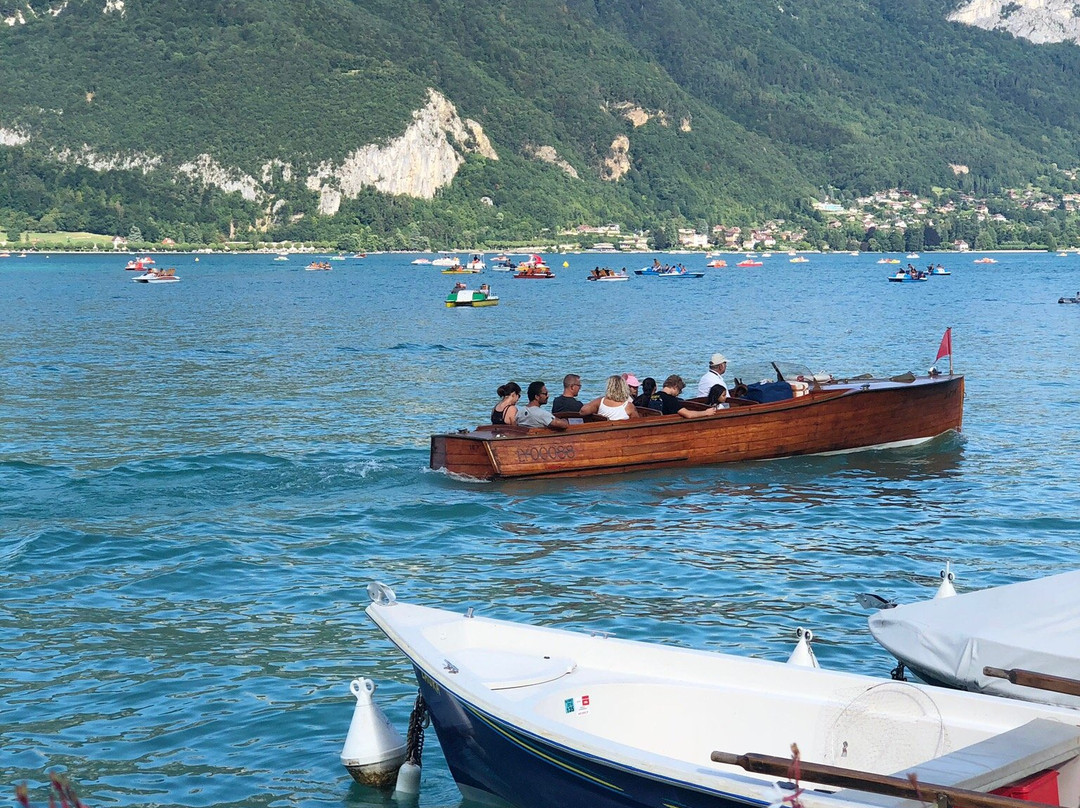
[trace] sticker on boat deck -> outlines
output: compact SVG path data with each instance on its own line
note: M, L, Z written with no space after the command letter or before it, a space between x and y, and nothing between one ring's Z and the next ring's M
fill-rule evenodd
M590 703L590 695L583 695L576 698L564 699L564 707L567 714L576 713L580 715L588 714Z

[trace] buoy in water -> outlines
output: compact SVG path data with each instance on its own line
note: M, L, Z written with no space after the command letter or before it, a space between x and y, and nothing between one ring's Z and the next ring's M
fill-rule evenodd
M568 268L569 266L569 262L564 260L563 265L564 268Z
M351 681L350 688L357 700L350 726L340 757L343 765L357 782L369 786L388 786L393 784L406 755L406 742L390 723L383 712L371 698L377 687L371 679L359 678Z
M934 597L936 599L955 596L957 594L953 583L955 577L950 568L950 562L946 562L946 568L940 572L941 583Z
M800 628L797 629L798 642L786 663L804 667L816 668L820 667L812 648L810 644L813 638L811 630Z

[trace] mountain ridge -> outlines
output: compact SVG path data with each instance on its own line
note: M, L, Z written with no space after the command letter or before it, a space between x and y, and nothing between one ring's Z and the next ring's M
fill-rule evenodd
M19 187L39 184L26 166L60 163L40 193L0 193L0 216L78 218L66 198L79 186L102 199L91 215L114 227L141 216L143 226L201 218L267 230L316 234L349 228L382 232L417 227L434 237L447 230L522 233L592 220L642 227L659 222L706 224L805 215L813 198L849 196L885 188L982 190L1039 181L1057 169L1080 166L1080 59L1073 45L1036 46L1003 34L947 22L953 7L934 0L914 0L899 7L884 0L786 3L604 0L542 1L519 7L452 0L269 2L265 0L194 0L181 6L153 0L70 0L62 5L0 0L0 30L0 145L12 151L7 176ZM198 189L209 184L240 199L202 212ZM183 176L170 212L147 200ZM133 176L93 179L79 168ZM901 59L877 43L905 42Z

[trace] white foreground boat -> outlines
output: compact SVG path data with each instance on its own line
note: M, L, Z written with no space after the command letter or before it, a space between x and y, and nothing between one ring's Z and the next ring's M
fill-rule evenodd
M1040 800L1074 808L1080 803L1080 711L730 655L524 625L396 602L390 588L372 583L367 614L410 661L452 774L466 799L521 808L561 806L617 807L748 808L792 802L805 808L852 808L918 806L900 797L918 793L925 802L977 808L1017 808L1025 803L981 792L1015 785L1039 773ZM787 783L793 742L801 753L796 784ZM870 792L884 784L896 789L887 797Z
M983 671L988 667L1002 671L1026 671L1050 677L1080 678L1080 570L1034 580L884 609L870 616L869 627L875 639L920 678L930 682L983 693L1080 708L1080 696L1040 687L1025 686ZM1021 681L1037 682L1021 675Z

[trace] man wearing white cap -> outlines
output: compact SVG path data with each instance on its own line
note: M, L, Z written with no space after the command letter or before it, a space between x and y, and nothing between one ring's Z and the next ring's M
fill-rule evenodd
M717 384L721 385L727 391L728 387L722 375L726 369L727 361L726 357L721 353L714 353L710 360L709 367L709 371L700 379L697 392L699 397L707 397L712 387Z

